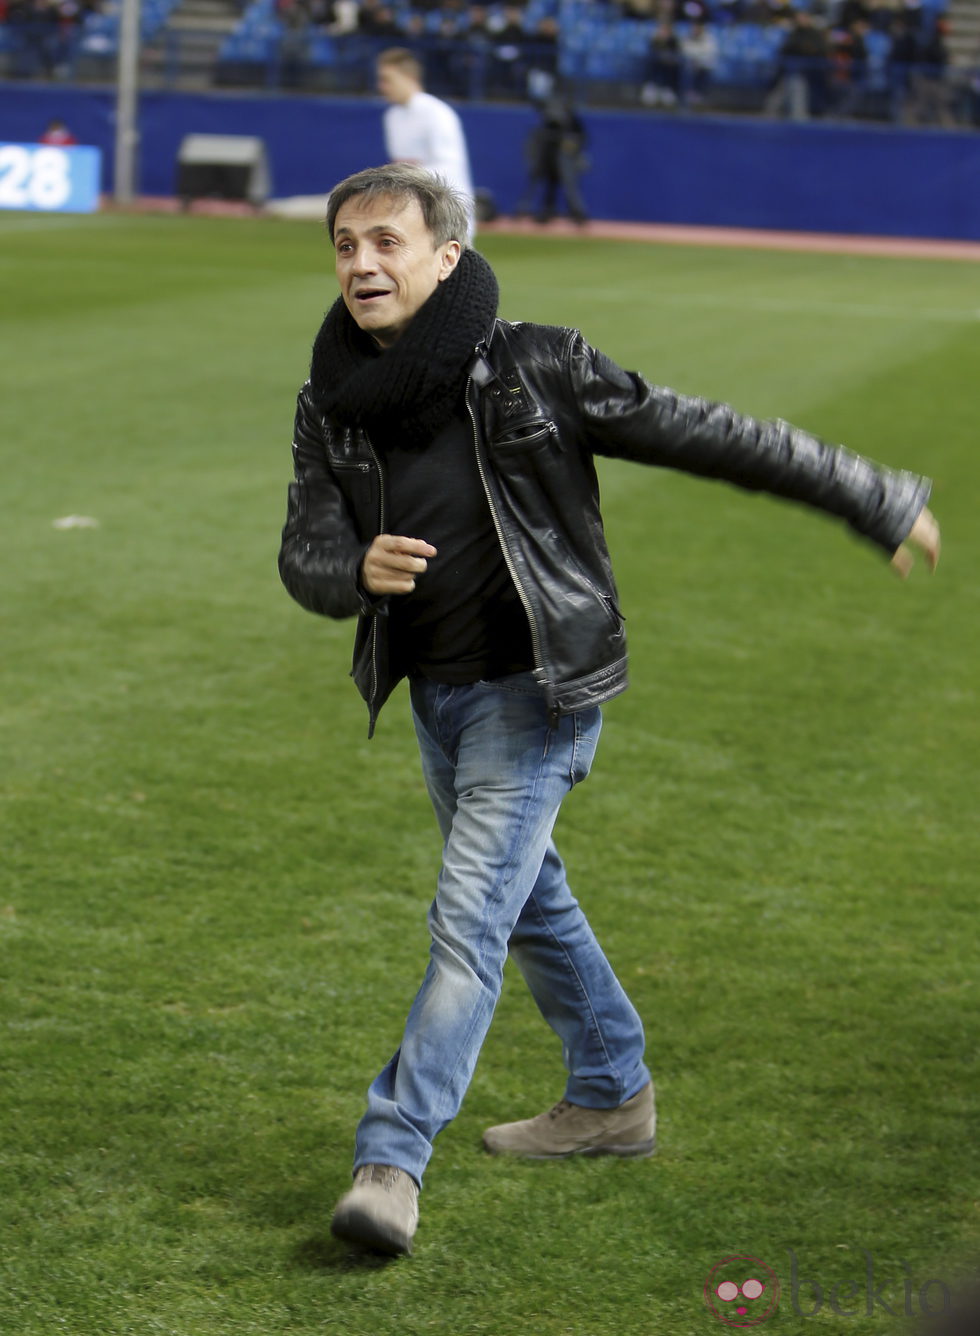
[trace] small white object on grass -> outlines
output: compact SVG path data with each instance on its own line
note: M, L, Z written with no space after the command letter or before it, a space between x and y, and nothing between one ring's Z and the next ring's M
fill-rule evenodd
M75 515L69 515L55 519L52 523L52 527L56 529L91 528L95 528L99 527L99 523L97 519L89 516Z

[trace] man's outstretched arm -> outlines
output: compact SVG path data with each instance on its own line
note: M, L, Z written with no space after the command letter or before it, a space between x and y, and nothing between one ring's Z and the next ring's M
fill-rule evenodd
M910 547L921 549L932 566L938 558L938 526L925 508L931 488L931 480L905 471L890 469L781 420L759 420L737 412L733 407L649 384L643 377L623 370L574 333L569 350L572 385L595 453L666 467L800 502L845 520L854 531L885 549L903 579L913 565Z

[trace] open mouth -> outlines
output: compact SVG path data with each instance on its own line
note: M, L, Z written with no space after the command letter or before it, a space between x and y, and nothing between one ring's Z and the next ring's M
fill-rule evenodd
M370 304L371 302L383 297L389 295L389 290L385 289L362 289L355 293L355 300L360 304Z

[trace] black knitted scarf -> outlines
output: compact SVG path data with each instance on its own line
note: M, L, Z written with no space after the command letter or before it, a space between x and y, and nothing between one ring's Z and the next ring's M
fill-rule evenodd
M439 284L392 346L383 350L357 326L340 297L327 313L313 346L310 378L312 394L319 411L345 425L361 427L382 447L388 441L423 449L450 419L459 401L476 345L486 336L496 315L499 293L496 277L486 260L476 251L465 249L453 273Z

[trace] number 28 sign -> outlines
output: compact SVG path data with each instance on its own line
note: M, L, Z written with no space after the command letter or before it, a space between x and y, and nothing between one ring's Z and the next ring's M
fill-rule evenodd
M101 162L101 150L91 147L57 147L48 145L0 143L0 209L76 212L90 212L97 209L99 201Z

